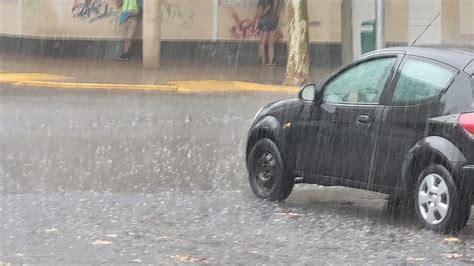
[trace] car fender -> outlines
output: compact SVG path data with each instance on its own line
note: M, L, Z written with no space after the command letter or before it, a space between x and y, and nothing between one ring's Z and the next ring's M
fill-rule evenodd
M280 122L278 121L276 117L272 116L265 116L255 123L255 124L250 130L248 134L246 152L246 158L247 158L254 144L260 139L264 137L273 140L278 145L278 137L281 126Z
M410 150L403 163L402 170L402 177L400 182L399 187L403 189L410 189L409 185L412 180L411 172L415 166L416 161L422 159L419 157L424 155L422 154L431 154L435 155L443 160L451 170L457 171L460 167L466 163L466 159L462 153L452 142L445 138L438 136L429 136L417 142Z

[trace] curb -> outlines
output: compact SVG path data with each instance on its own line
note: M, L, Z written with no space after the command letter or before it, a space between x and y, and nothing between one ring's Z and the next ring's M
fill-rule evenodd
M43 88L71 89L76 90L123 90L146 91L166 91L175 92L179 89L177 86L169 85L152 85L130 84L117 84L95 83L79 83L59 82L37 81L25 81L13 83L16 87L21 86Z
M112 90L135 91L152 91L171 92L184 94L211 93L246 92L290 93L298 93L299 87L261 84L248 82L236 81L204 80L171 81L166 84L131 84L109 83L92 83L70 82L65 80L73 80L73 78L64 76L58 76L42 73L0 73L0 83L10 83L17 87L25 87L46 88L59 89L82 90Z

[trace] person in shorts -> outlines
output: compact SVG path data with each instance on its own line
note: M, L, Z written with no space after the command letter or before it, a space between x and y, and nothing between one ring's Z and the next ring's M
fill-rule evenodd
M259 62L263 65L268 65L272 66L275 65L274 60L274 53L275 43L278 37L277 34L277 29L279 21L279 16L280 0L259 0L258 5L256 25L258 29L259 33Z
M122 55L119 58L120 61L128 61L130 58L130 51L132 47L133 40L137 32L139 22L143 5L142 0L119 0L118 4L121 9L120 24L122 28L124 36L123 51Z

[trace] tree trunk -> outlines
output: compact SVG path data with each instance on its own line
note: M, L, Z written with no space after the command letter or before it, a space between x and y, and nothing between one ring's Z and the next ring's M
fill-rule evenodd
M288 23L288 57L286 75L284 82L285 85L301 85L309 80L310 73L309 58L309 31L307 0L286 0Z

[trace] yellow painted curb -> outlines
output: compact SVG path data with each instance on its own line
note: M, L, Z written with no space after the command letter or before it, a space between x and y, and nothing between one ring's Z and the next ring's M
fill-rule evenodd
M74 79L70 77L40 73L0 73L0 83L12 83L16 86L23 86L43 88L49 88L87 90L122 90L145 91L157 91L174 92L186 94L196 93L241 92L264 92L287 93L296 93L300 90L298 87L271 85L237 81L201 80L179 81L173 81L166 84L155 85L149 84L125 84L103 83L91 83L69 82L64 82L64 80L69 80Z
M199 81L176 81L170 82L170 84L177 85L179 93L201 93L224 92L268 92L291 93L297 93L300 89L297 87L274 85L270 85L254 83L237 81L228 81L206 80L201 80Z
M98 89L109 90L123 90L146 91L160 91L177 92L178 87L174 85L165 85L125 84L117 84L95 83L81 83L59 82L35 81L26 81L22 82L16 82L15 85L19 86L40 87L47 88L72 89L85 90L94 90Z
M48 74L42 73L0 73L0 83L12 83L30 81L52 81L65 80L69 80L73 79L71 77L55 75Z

